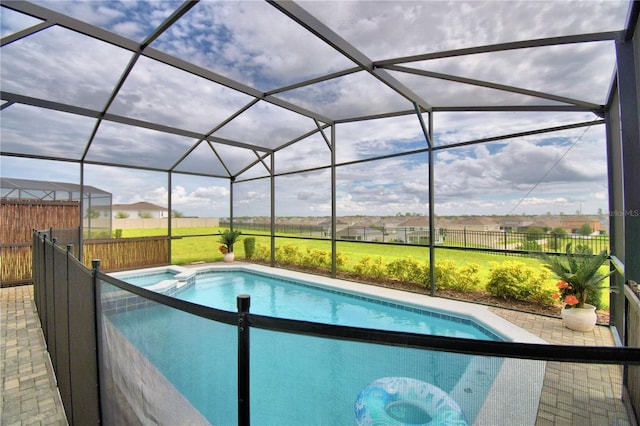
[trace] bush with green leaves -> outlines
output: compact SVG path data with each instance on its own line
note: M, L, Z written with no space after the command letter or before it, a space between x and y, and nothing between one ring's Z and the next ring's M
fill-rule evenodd
M256 245L255 244L255 237L248 237L243 240L245 255L246 259L251 259L253 256L255 252Z
M314 249L306 248L306 252L300 256L300 264L305 267L324 268L331 268L331 252L326 250Z
M523 240L516 248L517 250L536 251L542 251L542 246L537 242L539 241L531 240Z
M387 268L384 264L382 256L373 256L375 257L366 256L359 261L357 265L355 265L354 270L357 274L364 276L370 276L376 278L381 278L385 276L387 272Z
M603 297L606 295L609 296L609 291L605 291L604 289L597 289L588 293L587 296L586 303L595 306L599 310L604 309L608 309L608 301L603 301Z
M435 287L440 290L449 289L460 291L468 291L476 289L480 286L479 265L472 263L459 268L454 261L448 260L443 260L435 263L434 275ZM427 267L427 283L429 279L428 275L429 270Z
M541 304L552 304L555 290L549 283L551 275L546 269L540 268L535 268L518 261L506 261L501 263L491 262L491 268L488 282L485 289L491 294L497 297L507 300L518 300L535 302Z
M448 260L444 260L435 262L434 275L435 289L443 289L452 288L454 281L454 277L456 266L455 262ZM425 272L427 276L427 284L429 281L429 277L430 269L428 265Z
M339 268L343 267L347 262L348 260L348 256L342 252L338 251L336 254L336 267Z
M257 249L252 257L256 260L264 262L269 262L271 257L270 247L260 244L258 244Z
M471 291L477 289L480 285L480 279L479 274L480 266L474 263L470 263L459 268L455 270L454 277L452 285L452 289L460 291Z
M400 281L406 283L416 283L422 286L426 286L429 280L428 267L424 263L413 257L409 256L401 259L396 259L388 263L386 268L389 275L396 278Z
M301 264L301 257L299 247L290 244L287 244L276 247L275 255L275 259L277 263L291 264L293 265L297 264Z

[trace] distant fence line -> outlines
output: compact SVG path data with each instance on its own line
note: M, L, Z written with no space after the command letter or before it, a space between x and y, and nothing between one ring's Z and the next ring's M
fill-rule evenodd
M112 229L139 229L162 228L168 228L168 218L114 218L112 221ZM174 228L197 227L215 227L219 226L219 218L210 217L206 218L194 218L185 217L181 218L171 218L171 226Z
M434 241L438 247L475 248L503 251L521 250L526 251L564 252L567 244L588 246L596 253L605 250L609 251L609 237L605 235L564 235L548 233L535 233L504 231L479 231L475 230L436 228ZM392 231L384 227L346 226L337 230L337 240L360 241L428 245L430 240L428 230L421 229L401 228ZM330 228L316 225L284 224L275 224L275 234L291 234L305 237L324 238L328 239L332 236ZM262 223L234 223L234 228L243 231L265 233L270 232L270 225ZM230 222L220 222L220 226L229 228Z

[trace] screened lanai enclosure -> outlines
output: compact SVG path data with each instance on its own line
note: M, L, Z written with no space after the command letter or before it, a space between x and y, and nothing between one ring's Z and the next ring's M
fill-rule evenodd
M525 226L529 216L597 215L599 233L610 235L611 254L627 269L622 280L639 278L638 227L638 81L637 3L625 1L585 2L475 2L452 4L441 2L198 2L2 1L2 177L71 182L87 189L91 185L113 194L113 203L149 201L189 216L224 218L241 228L238 218L262 218L275 238L275 223L292 216L325 217L324 247L335 254L339 218L365 216L387 218L377 227L397 226L401 217L416 215L426 218L420 229L432 248L444 238L440 218L471 215L503 217L500 227Z
M498 216L519 225L532 216L596 215L609 241L612 268L611 323L622 342L629 342L624 319L626 282L640 280L640 143L639 139L640 59L639 2L623 1L484 2L398 1L15 1L1 1L1 168L3 177L74 183L83 188L96 187L112 194L114 204L146 200L190 216L225 218L233 228L242 229L241 219L264 220L269 224L271 262L281 239L274 224L289 217L326 217L328 232L315 238L332 254L332 275L336 274L338 222L344 217L384 217L390 227L394 217L420 216L427 219L428 249L425 256L434 268L439 220L464 216Z

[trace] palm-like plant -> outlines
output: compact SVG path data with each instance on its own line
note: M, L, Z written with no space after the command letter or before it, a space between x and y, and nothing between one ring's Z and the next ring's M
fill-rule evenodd
M608 287L600 283L612 274L612 272L604 274L598 271L609 258L605 249L595 256L589 247L585 246L577 246L575 252L572 252L571 244L566 244L566 256L551 256L543 254L541 258L546 267L561 280L558 284L561 298L567 303L567 307L584 307L588 293ZM569 303L570 300L578 302L576 303Z
M227 229L223 231L219 231L220 235L218 242L224 245L227 249L228 254L233 252L233 244L238 241L242 231Z

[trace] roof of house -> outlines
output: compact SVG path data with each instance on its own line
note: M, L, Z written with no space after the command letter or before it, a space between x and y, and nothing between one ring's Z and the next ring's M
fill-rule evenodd
M147 202L135 202L137 203L125 204L113 204L112 209L115 210L128 210L149 211L165 211L168 209L165 207L159 206L155 204Z
M5 177L0 177L0 187L6 190L28 190L47 191L70 192L78 193L82 190L86 193L107 195L111 195L110 193L101 189L87 185L82 186L77 184L66 182L47 181Z

